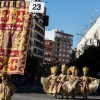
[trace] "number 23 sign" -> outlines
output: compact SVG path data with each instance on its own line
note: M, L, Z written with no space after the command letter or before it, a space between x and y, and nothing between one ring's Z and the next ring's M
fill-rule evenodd
M43 2L38 2L30 1L29 10L29 12L38 13L44 13L44 9L45 3Z

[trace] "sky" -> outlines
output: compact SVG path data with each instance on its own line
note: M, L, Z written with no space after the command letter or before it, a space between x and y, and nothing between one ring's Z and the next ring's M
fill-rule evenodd
M73 44L72 48L76 48L78 43L82 37L81 35L77 35L77 33L80 34L85 34L82 32L86 31L86 26L87 24L90 25L91 20L89 19L93 18L93 21L97 19L100 15L100 0L40 0L43 2L48 2L45 5L47 9L46 15L50 16L49 17L49 26L46 26L46 30L51 30L55 28L58 29L64 30L65 33L72 34L73 36Z

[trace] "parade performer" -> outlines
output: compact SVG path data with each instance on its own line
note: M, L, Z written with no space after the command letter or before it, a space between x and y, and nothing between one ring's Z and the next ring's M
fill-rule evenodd
M68 94L72 96L72 99L74 99L76 94L79 92L79 88L78 84L79 78L77 75L79 74L75 72L78 72L78 70L75 66L71 66L68 70L67 74L71 74L72 75L68 75L67 79L69 80L67 82L66 80L67 92ZM76 75L75 76L75 74L76 74Z
M51 75L45 79L45 78L42 77L41 80L41 82L43 86L45 92L49 94L50 94L54 95L52 96L56 98L57 90L57 80L58 76L56 75L58 68L57 66L53 66L55 67L51 67L51 69L52 75Z
M79 78L82 80L81 90L83 97L83 99L88 99L87 96L87 95L91 94L91 93L96 91L99 85L99 80L95 78L89 77L88 78L87 74L89 70L89 68L87 67L83 67L83 76Z
M0 100L11 100L11 98L14 94L17 89L13 84L9 82L11 76L7 74L2 74L2 83L0 85Z
M61 67L61 72L62 72L58 77L58 83L59 81L58 86L57 93L60 94L58 93L62 94L62 99L64 94L65 96L66 94L66 83L67 77L66 72L68 69L68 68L64 63ZM67 97L68 99L68 96Z
M51 82L51 80L48 80L48 76L47 78L43 77L41 77L41 83L43 86L43 90L44 88L45 93L49 94L49 90ZM50 68L51 74L49 77L52 75L53 75L52 68L53 67Z

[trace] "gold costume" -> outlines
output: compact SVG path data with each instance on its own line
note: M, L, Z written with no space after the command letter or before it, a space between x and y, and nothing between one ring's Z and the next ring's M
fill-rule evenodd
M68 70L67 74L72 74L70 75L69 75L67 79L69 80L66 82L67 89L67 93L73 96L71 97L74 98L75 98L75 94L77 94L78 93L80 89L79 90L78 80L79 82L79 77L77 76L78 74L78 70L75 66L71 66ZM75 74L76 74L76 75L75 76Z
M11 100L11 98L17 89L12 83L9 82L7 82L7 84L5 85L3 82L0 84L0 100ZM9 80L10 79L10 76L9 75L6 75L6 79L5 80ZM4 80L3 80L4 81Z
M84 100L85 99L87 99L87 95L90 95L91 93L96 91L99 85L99 80L95 78L89 77L88 78L87 74L89 70L89 68L87 67L83 67L83 74L85 75L79 78L82 80L81 91L83 95Z
M41 78L41 82L43 86L44 91L47 93L53 94L56 95L57 89L57 80L58 76L56 76L56 75L58 68L57 66L53 66L55 67L51 67L51 73L53 74L46 78L42 77Z
M61 67L61 72L62 72L58 77L59 84L58 85L57 93L65 94L66 92L66 83L65 82L67 81L67 77L66 72L68 69L68 68L64 63Z

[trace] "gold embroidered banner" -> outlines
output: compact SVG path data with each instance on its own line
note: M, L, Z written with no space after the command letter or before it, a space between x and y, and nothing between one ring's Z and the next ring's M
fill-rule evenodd
M17 1L9 1L9 0L5 2L3 1L0 2L0 71L5 72L12 74L22 74L23 76L26 62L27 51L28 47L28 43L30 30L31 20L31 14L28 13L29 6L29 2L21 1L23 2Z

